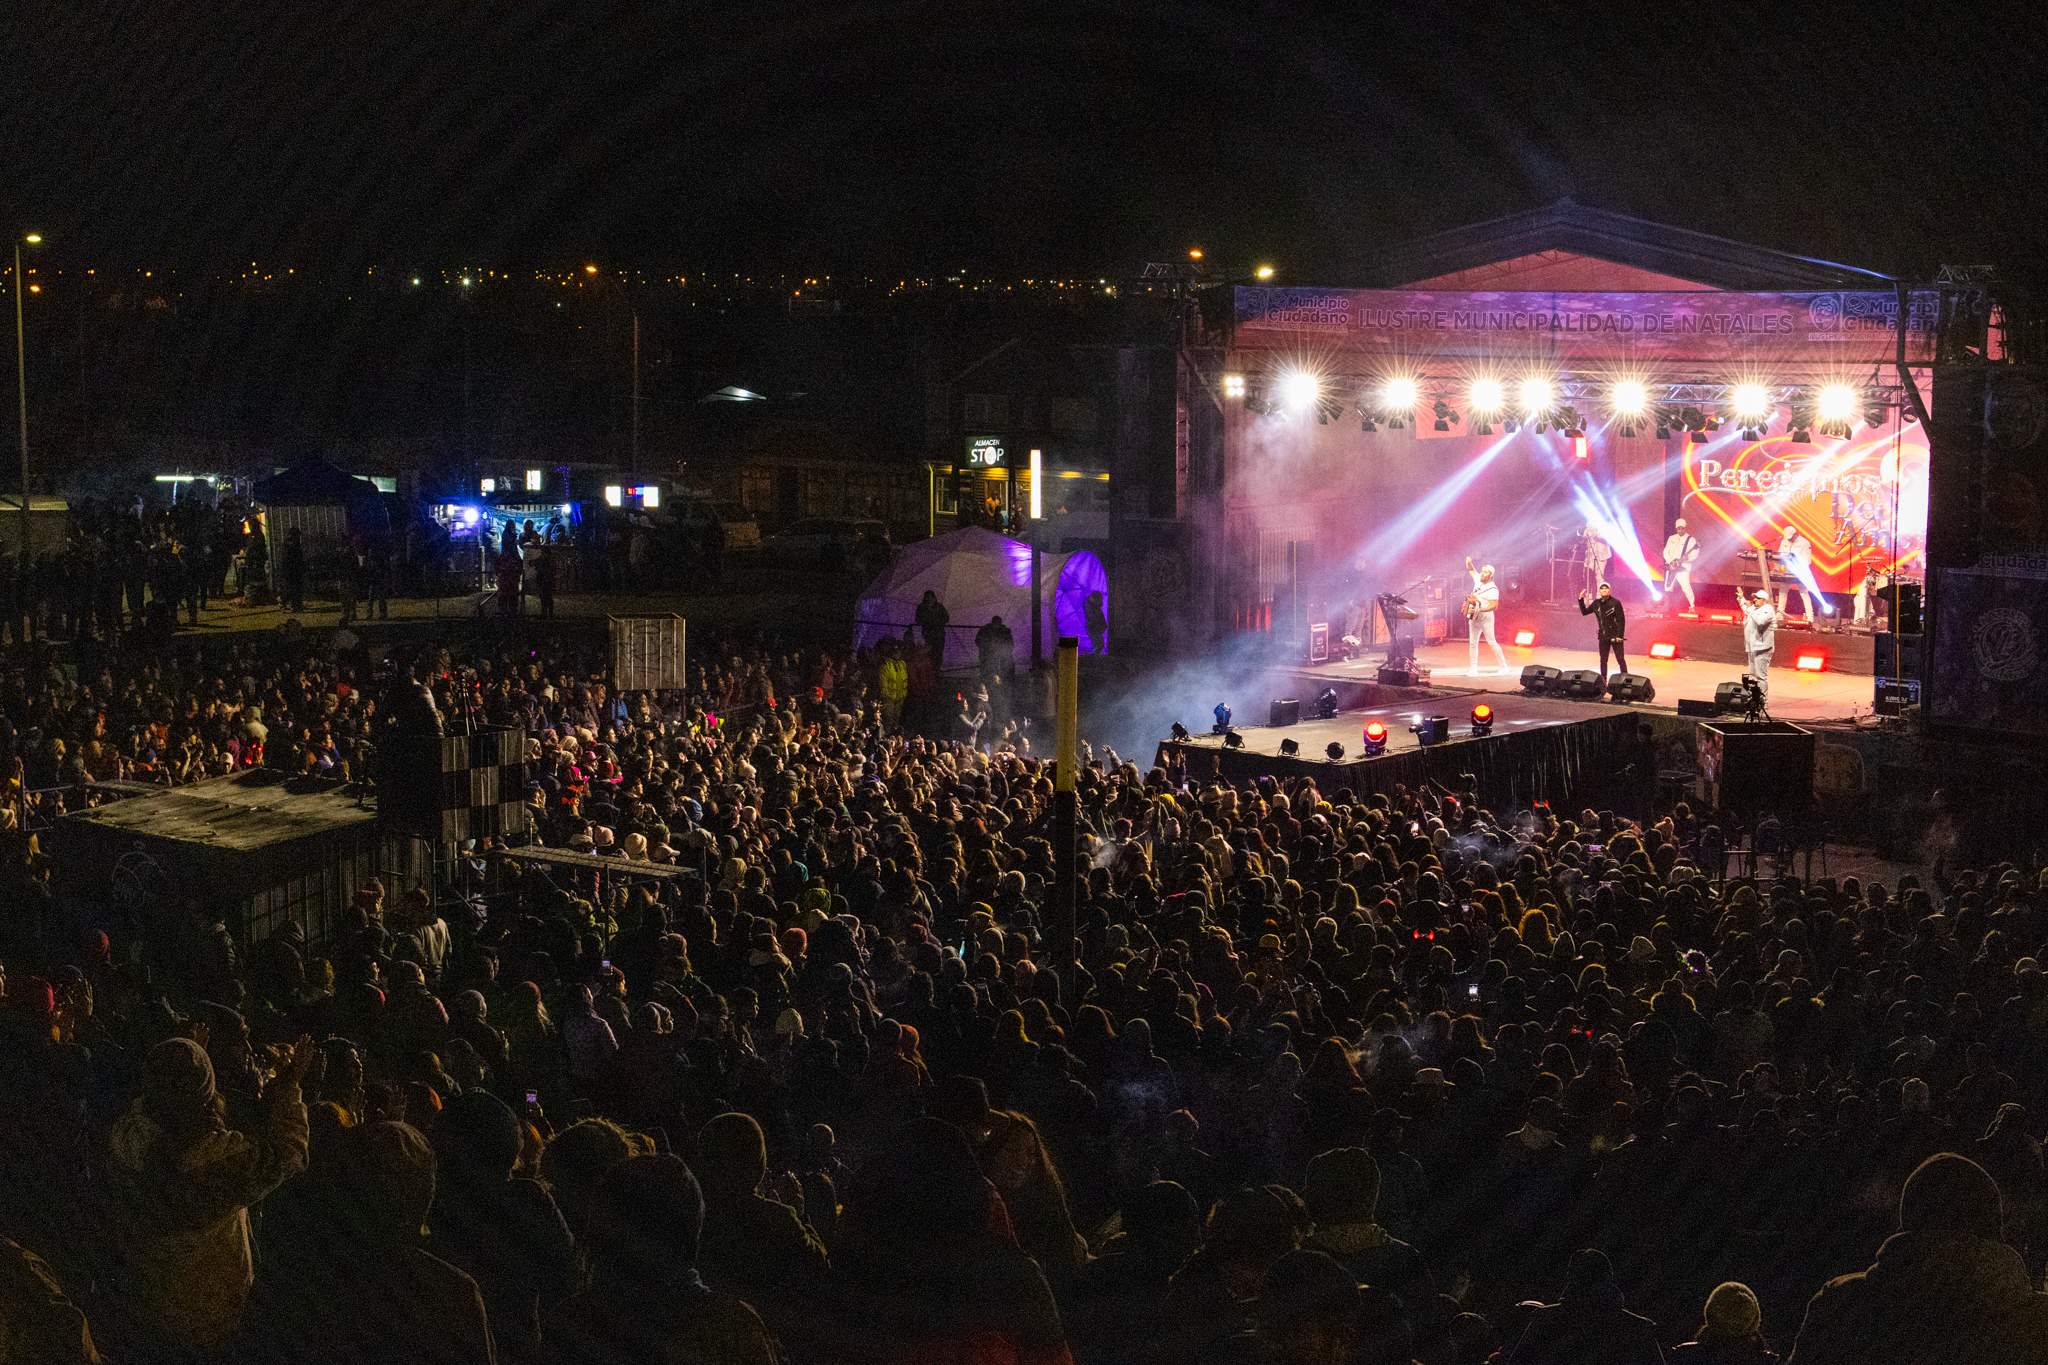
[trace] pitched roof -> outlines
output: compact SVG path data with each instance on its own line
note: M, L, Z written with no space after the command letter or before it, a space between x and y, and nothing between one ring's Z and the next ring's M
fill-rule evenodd
M1891 277L1872 271L1804 257L1589 207L1564 199L1539 209L1456 228L1372 253L1362 261L1360 283L1368 287L1399 288L1546 253L1571 253L1718 289L1739 290L1874 288L1891 284Z

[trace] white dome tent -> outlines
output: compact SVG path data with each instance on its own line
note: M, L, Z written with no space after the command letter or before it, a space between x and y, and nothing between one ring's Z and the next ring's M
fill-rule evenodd
M926 590L933 590L950 615L942 665L949 669L974 667L979 661L973 633L998 614L1013 633L1020 667L1028 665L1030 654L1031 588L1031 547L985 528L969 527L904 547L893 564L867 587L856 607L856 647L874 647L887 637L903 638L906 627L914 627L916 610ZM1042 652L1049 660L1059 635L1077 636L1083 655L1107 649L1107 580L1099 559L1088 551L1042 553L1039 568L1042 595ZM1096 632L1088 630L1088 598L1099 594Z

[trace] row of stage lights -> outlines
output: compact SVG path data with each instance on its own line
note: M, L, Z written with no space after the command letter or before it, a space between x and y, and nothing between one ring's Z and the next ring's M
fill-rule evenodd
M1863 392L1844 384L1777 390L1761 384L1662 386L1668 390L1713 390L1720 401L1657 401L1647 384L1621 380L1606 387L1604 398L1622 438L1633 438L1643 426L1652 426L1657 439L1667 439L1674 430L1686 433L1693 442L1705 442L1725 421L1715 409L1724 409L1747 440L1761 439L1781 404L1787 409L1786 428L1793 442L1807 443L1816 429L1824 436L1848 439L1859 416L1867 429L1887 423L1890 404L1881 392ZM1522 379L1512 392L1499 380L1484 377L1468 383L1464 407L1472 418L1469 435L1492 436L1496 421L1508 433L1526 425L1539 434L1553 428L1566 437L1583 436L1586 418L1549 379ZM1429 418L1435 431L1446 432L1462 419L1445 392L1428 393L1416 379L1399 377L1360 386L1353 404L1362 431L1395 430ZM1224 376L1224 396L1239 399L1256 415L1282 417L1314 413L1321 424L1344 413L1344 402L1314 374L1295 368L1255 386L1239 373Z

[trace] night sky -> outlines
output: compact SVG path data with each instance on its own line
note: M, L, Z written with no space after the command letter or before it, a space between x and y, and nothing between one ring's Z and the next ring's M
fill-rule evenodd
M2043 255L2045 9L2041 5L1508 4L974 3L529 4L436 0L268 4L16 0L0 23L0 217L50 234L71 259L215 268L254 259L339 271L365 265L527 264L595 255L648 268L1097 274L1203 244L1217 260L1276 260L1285 278L1343 283L1355 257L1377 245L1571 196L1594 205L1877 269L1922 273L1943 262L1993 262L2024 276Z

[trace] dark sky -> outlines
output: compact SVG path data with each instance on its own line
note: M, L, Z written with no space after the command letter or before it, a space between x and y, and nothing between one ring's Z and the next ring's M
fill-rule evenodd
M0 220L39 227L80 259L209 267L254 259L341 271L366 263L525 265L595 254L651 268L1108 273L1198 243L1239 260L1274 259L1288 278L1342 283L1354 255L1382 243L1571 196L1587 203L1881 270L1925 271L1942 262L1995 262L2017 275L2043 254L2045 7L2005 2L1885 7L1769 4L1427 4L1081 0L1070 4L688 0L655 6L419 0L255 3L15 0L0 26Z

